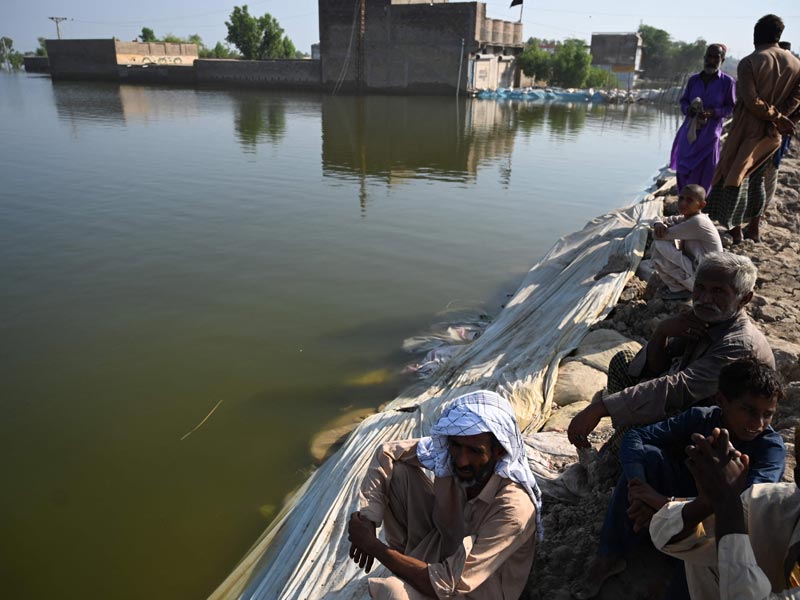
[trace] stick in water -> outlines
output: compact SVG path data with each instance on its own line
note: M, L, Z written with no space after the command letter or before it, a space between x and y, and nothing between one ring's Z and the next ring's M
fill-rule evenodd
M224 400L220 400L206 416L202 421L191 430L182 437L181 436L180 441L183 441L202 426L206 422L222 403Z

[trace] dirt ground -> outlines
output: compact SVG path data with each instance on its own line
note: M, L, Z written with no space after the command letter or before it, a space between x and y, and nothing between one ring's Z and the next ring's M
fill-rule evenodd
M787 384L787 397L780 407L773 424L787 443L787 466L785 480L792 481L794 427L800 419L800 248L800 155L795 139L795 149L781 164L776 193L767 211L760 244L747 240L737 246L731 246L728 236L722 236L727 250L749 256L759 269L755 298L748 306L748 312L767 336L776 354L778 368ZM575 505L553 500L546 502L543 512L545 540L538 545L533 570L522 600L565 600L570 598L569 586L582 578L595 553L603 518L618 472L616 464L604 464L599 469L596 463L589 466L592 491ZM606 320L597 324L595 328L613 328L631 338L644 342L660 320L688 307L684 302L666 302L654 296L643 280L633 277L615 308ZM597 597L602 600L623 598L631 600L660 598L672 569L665 557L650 546L629 557L628 568L623 574L611 578ZM666 214L674 209L677 199L674 195L664 197Z

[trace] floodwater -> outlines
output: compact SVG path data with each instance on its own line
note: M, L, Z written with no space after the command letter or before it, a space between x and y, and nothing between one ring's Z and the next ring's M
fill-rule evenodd
M47 77L0 75L0 404L0 453L4 483L0 501L0 595L7 598L197 599L211 592L260 534L284 496L304 479L312 463L308 448L310 437L346 410L389 402L408 381L396 374L414 358L402 353L401 341L466 308L494 315L520 278L559 236L581 227L589 218L633 201L668 157L677 114L647 107L549 106L419 97L349 97L51 82ZM202 427L185 436L217 407Z

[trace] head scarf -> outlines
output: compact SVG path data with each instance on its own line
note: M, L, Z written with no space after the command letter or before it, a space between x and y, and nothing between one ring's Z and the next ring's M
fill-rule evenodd
M482 390L462 395L455 399L445 410L440 418L431 430L431 435L420 440L417 446L417 456L423 466L431 470L439 477L452 476L452 470L448 447L448 436L469 436L487 432L492 433L507 453L495 465L495 473L522 486L531 498L536 508L537 530L540 539L542 535L541 516L542 494L528 463L524 443L512 407L508 401L494 392Z

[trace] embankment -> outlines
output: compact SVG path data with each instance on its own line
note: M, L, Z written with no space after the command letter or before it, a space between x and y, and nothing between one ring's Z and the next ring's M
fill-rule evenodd
M772 426L783 435L787 448L787 467L784 480L793 481L794 449L794 429L800 420L800 159L796 151L781 164L778 187L762 228L762 241L757 244L748 240L737 246L731 246L727 236L722 237L727 250L749 256L759 269L755 298L747 307L748 312L768 338L775 354L777 366L787 385L787 399L780 405ZM600 529L616 478L615 465L587 464L585 481L589 484L583 496L565 501L551 498L544 506L544 520L547 536L539 546L524 600L566 600L570 598L569 585L583 577L596 551ZM665 302L655 296L642 279L633 276L626 286L617 305L606 319L594 325L593 329L610 329L644 343L661 319L686 308L686 304L679 302ZM671 572L663 556L653 549L644 547L629 558L627 571L607 582L598 598L602 600L660 598ZM665 213L674 212L677 201L674 188L663 200ZM605 438L602 431L595 441Z

